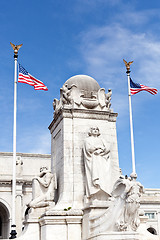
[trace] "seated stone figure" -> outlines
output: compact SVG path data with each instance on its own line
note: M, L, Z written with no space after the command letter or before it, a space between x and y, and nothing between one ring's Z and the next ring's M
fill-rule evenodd
M39 176L34 178L32 181L32 200L28 205L28 207L35 208L46 207L54 203L54 192L57 187L55 175L50 172L47 167L41 167Z

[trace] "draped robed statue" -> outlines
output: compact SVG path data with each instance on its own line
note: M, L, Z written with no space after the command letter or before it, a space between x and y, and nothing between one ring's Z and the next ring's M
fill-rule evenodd
M90 200L107 200L110 195L111 190L110 189L110 170L111 166L110 159L110 151L104 139L102 138L98 127L91 127L87 137L84 142L83 150L84 154L85 173L86 181L86 195L89 201Z

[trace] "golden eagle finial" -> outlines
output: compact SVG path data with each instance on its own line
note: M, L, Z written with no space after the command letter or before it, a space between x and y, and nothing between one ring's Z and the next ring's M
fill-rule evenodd
M127 71L130 71L130 65L134 62L132 61L127 63L124 59L122 60L124 61Z
M17 55L18 55L18 51L22 46L23 44L18 45L14 45L14 44L10 42L11 45L14 51L14 54Z

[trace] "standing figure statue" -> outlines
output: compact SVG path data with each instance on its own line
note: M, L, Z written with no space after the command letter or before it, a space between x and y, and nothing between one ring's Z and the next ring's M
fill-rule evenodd
M107 149L106 144L104 140L101 136L98 127L91 127L89 132L88 135L89 135L85 140L83 149L84 155L85 170L86 182L86 195L89 201L90 200L107 200L110 195L110 173L111 171L109 154L111 150Z
M32 182L32 200L28 205L28 207L35 208L46 207L54 203L54 192L57 187L56 179L55 175L50 172L47 167L41 167L39 176L34 178Z
M136 181L137 175L134 173L132 173L129 178L125 177L126 178L121 178L115 183L112 194L117 200L116 199L117 206L119 209L119 213L118 215L118 210L115 218L117 218L116 225L118 229L118 230L123 231L129 230L136 231L140 223L139 214L140 201L140 197L144 192L144 188L141 183Z
M136 231L140 223L139 214L140 201L140 197L144 191L144 188L141 183L137 182L136 179L137 178L136 174L131 174L130 178L126 176L125 177L121 175L119 179L115 182L112 193L112 197L111 199L109 208L102 214L99 216L95 217L90 221L90 225L92 233L97 234L98 232L119 231Z
M140 223L139 215L140 201L140 197L144 192L144 188L141 183L140 183L136 181L137 175L133 173L129 176L131 176L130 187L127 193L126 199L125 210L125 218L124 220L128 225L131 230L136 231Z
M16 160L16 173L18 178L22 177L23 173L23 162L20 156L18 156Z

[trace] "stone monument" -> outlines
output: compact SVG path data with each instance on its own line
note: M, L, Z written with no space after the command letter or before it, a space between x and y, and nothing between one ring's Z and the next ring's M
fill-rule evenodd
M117 115L111 108L111 100L112 92L110 88L106 94L105 89L100 87L96 80L91 77L84 75L77 75L67 80L60 90L60 99L54 99L53 103L54 111L54 116L49 128L51 135L51 172L45 168L41 168L40 175L33 180L33 198L29 204L27 213L24 234L18 239L23 240L30 238L37 240L50 240L50 239L63 240L143 240L160 239L150 234L145 228L146 217L139 213L140 197L144 190L143 186L136 180L137 176L132 174L128 177L122 175L119 166L116 130L116 121Z
M116 127L116 120L117 114L110 109L111 104L110 102L112 93L110 89L106 95L105 89L100 87L96 80L86 75L77 75L67 80L60 91L60 100L55 99L53 103L54 109L54 118L49 127L51 133L52 171L56 171L58 185L58 189L56 193L57 208L66 207L70 206L75 209L83 209L86 194L85 179L85 172L87 161L83 160L87 158L87 149L83 152L84 141L88 135L88 131L94 126L97 126L99 132L104 134L96 139L101 146L105 142L107 150L100 154L98 158L102 158L103 159L108 158L108 168L108 174L110 174L109 181L107 184L108 192L111 192L114 183L120 175L119 166L117 146ZM88 140L89 141L94 138L91 135Z

